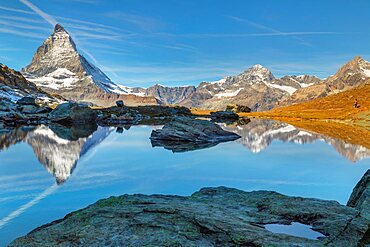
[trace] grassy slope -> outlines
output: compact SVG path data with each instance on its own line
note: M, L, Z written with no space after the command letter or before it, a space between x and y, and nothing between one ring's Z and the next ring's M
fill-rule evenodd
M357 120L370 121L370 82L361 86L343 92L307 102L292 105L285 107L276 108L270 111L264 112L258 112L247 114L242 114L247 116L266 117L292 118L307 119L328 119L351 120ZM353 105L356 98L360 106L359 108L354 108Z

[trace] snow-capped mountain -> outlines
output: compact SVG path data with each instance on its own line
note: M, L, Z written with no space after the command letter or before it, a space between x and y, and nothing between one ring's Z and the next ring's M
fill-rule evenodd
M188 106L212 109L224 109L229 104L236 104L247 105L253 110L265 110L273 108L283 97L291 95L300 88L310 86L308 85L319 83L321 79L311 76L304 75L302 76L288 76L281 78L277 78L266 68L259 64L253 66L237 76L230 76L220 80L212 82L203 82L196 88L196 92L192 94L189 98L179 103Z
M48 92L59 94L67 99L79 101L87 101L101 105L113 105L115 100L121 99L125 100L127 104L157 104L155 98L143 98L136 95L129 95L129 92L124 90L124 88L117 85L113 82L97 67L90 62L83 56L78 51L75 44L70 35L59 23L54 27L54 31L43 43L36 51L30 64L20 71L27 79Z
M283 98L281 102L282 105L288 105L293 103L297 103L307 101L337 93L347 90L360 85L370 80L370 62L369 62L358 56L356 57L344 65L337 71L335 75L329 77L325 80L319 83L315 83L307 87L303 87L296 91L291 95Z
M31 64L22 69L22 72L28 80L41 87L56 89L69 89L83 85L95 84L104 91L110 93L114 92L121 93L127 93L114 83L98 68L86 60L83 56L78 53L76 46L74 42L66 30L59 24L57 24L54 29L54 33L48 38L44 42L38 49L32 60Z

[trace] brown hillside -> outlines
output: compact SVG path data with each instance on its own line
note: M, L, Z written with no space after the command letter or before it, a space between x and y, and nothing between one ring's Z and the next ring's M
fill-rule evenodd
M370 80L367 83L352 89L339 93L322 98L306 102L283 107L276 108L270 111L246 114L247 116L268 117L290 118L311 119L329 119L352 120L361 120L370 121ZM356 98L360 107L355 109L354 104Z

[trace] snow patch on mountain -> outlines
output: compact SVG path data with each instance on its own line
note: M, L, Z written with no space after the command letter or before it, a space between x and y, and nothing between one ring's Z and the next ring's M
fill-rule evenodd
M293 87L289 86L279 85L266 82L263 82L269 87L271 87L282 90L283 91L288 92L290 95L294 93L297 89Z
M240 91L244 89L245 88L240 88L234 91L228 90L227 90L221 93L218 93L214 95L214 96L218 98L227 97L232 97L237 96Z

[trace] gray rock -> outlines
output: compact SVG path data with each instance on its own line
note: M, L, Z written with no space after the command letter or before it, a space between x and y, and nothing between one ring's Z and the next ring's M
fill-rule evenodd
M238 114L235 113L231 111L219 111L215 112L212 112L211 114L211 118L213 121L220 122L230 122L237 121L239 118Z
M161 143L166 142L176 142L180 143L182 142L205 143L216 143L228 141L232 141L241 137L234 133L223 130L221 127L214 123L206 120L201 120L185 117L176 117L170 122L165 124L163 128L158 130L153 130L150 137L152 144L160 141Z
M357 184L353 190L353 191L347 203L347 206L355 208L360 211L363 217L368 217L366 218L370 219L370 168L363 176L362 178Z
M51 112L50 112L48 116L50 120L54 122L58 122L66 124L77 123L91 123L96 121L97 117L97 113L86 105L74 103L64 103L59 105Z
M38 105L26 104L24 105L22 105L18 108L22 113L27 114L37 114L40 108Z
M357 246L369 226L369 219L361 217L356 209L344 206L334 201L329 201L296 197L289 197L272 191L262 191L244 192L239 190L222 187L216 188L205 188L188 197L163 195L125 195L101 200L83 209L69 214L62 219L53 222L37 228L25 236L15 240L9 246L159 246L307 246ZM283 234L273 233L265 229L263 225L272 223L287 224L298 222L309 225L326 236L317 240Z
M35 98L28 96L24 97L23 97L17 101L17 104L20 105L36 105L35 100Z

